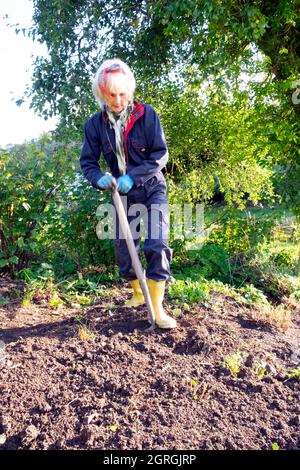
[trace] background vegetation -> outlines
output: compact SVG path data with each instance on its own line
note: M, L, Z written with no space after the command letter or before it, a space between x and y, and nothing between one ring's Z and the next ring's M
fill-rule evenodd
M160 115L170 150L170 159L167 170L170 200L173 204L202 203L205 207L205 219L209 234L200 250L189 251L186 239L172 239L174 254L170 299L185 302L205 301L211 287L223 290L227 284L248 301L280 300L284 295L299 299L300 196L299 93L299 5L297 0L256 1L220 0L158 0L154 1L34 0L35 12L29 36L47 45L49 58L36 58L32 82L18 103L29 99L36 112L46 118L57 114L60 120L56 131L33 142L0 150L0 272L23 279L29 284L59 292L60 298L51 302L67 301L74 295L84 303L84 295L95 295L118 278L111 241L97 239L95 230L97 225L96 208L108 196L91 189L81 175L78 163L84 121L97 109L91 93L91 78L103 59L118 56L129 63L137 76L137 98L153 105Z

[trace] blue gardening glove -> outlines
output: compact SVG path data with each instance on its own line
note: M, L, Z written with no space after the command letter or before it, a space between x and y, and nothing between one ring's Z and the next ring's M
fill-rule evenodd
M106 174L100 178L97 182L97 186L101 189L112 189L115 178L110 174Z
M118 178L117 188L119 192L124 193L128 193L132 187L134 183L134 182L130 176L126 174Z

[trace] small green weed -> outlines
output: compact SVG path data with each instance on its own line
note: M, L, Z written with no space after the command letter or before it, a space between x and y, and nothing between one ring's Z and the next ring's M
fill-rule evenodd
M198 398L197 393L199 386L198 388L198 384L196 380L192 378L190 381L190 385L193 398L193 399L197 399Z
M300 381L300 368L295 368L297 369L290 370L288 374L288 378L290 379L294 379L298 381Z
M59 307L64 304L63 300L60 298L57 292L54 292L52 298L50 299L48 304L53 307Z
M250 305L257 302L267 304L269 303L267 298L262 291L257 288L252 284L248 285L237 289L237 292L241 295L241 299L243 303Z
M196 400L199 398L203 399L207 391L207 383L204 381L202 381L200 385L198 383L196 379L192 378L190 380L190 387L192 395L194 400ZM201 392L200 394L198 393Z
M0 307L9 304L9 302L10 302L8 298L1 296L0 297Z
M257 375L259 379L261 379L265 376L266 372L266 368L267 364L265 361L261 360L256 360L258 361L255 361L254 371L256 375Z
M84 316L79 314L74 317L74 321L77 323L81 323L82 321L83 319L84 321Z
M242 361L242 355L240 351L237 351L237 352L231 355L227 355L225 358L224 363L225 367L226 367L229 369L233 376L237 376L238 372L239 373Z
M116 425L110 425L108 429L112 432L116 432L117 431L119 427Z

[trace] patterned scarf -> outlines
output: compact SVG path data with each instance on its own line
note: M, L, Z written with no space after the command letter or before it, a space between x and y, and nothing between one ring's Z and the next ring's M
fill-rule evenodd
M108 115L109 120L111 127L115 130L116 150L116 154L118 163L118 167L120 175L126 174L126 160L124 148L124 138L123 134L126 128L127 123L131 113L133 109L133 104L129 104L126 109L119 113L115 113L109 110L109 109L106 105L105 109Z

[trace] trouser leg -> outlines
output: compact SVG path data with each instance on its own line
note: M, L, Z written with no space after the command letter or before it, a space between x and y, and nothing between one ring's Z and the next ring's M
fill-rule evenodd
M170 277L170 264L172 256L172 252L168 245L169 233L169 210L165 183L161 182L152 187L146 186L144 190L134 190L130 199L126 200L126 204L128 204L128 210L133 209L132 205L143 204L142 215L144 221L146 232L144 247L144 252L147 263L147 267L146 274L148 279L159 281L167 281ZM116 215L116 225L117 229L116 234L115 245L116 259L120 269L120 275L127 280L132 280L137 278L133 269L130 256L125 239L120 238L119 233L120 231L118 218ZM127 217L129 223L134 222L138 229L133 235L134 242L138 252L140 251L140 237L138 233L140 226L135 219L140 220L141 212Z
M147 225L147 231L144 246L144 251L147 262L147 266L146 275L148 279L159 281L167 281L170 277L170 264L172 256L172 252L168 245L169 233L169 208L167 198L165 191L158 191L157 193L153 193L147 202L147 214L148 218Z
M147 262L147 266L146 275L148 279L152 279L158 281L167 281L170 277L170 264L172 255L171 250L168 245L168 240L169 226L168 215L164 209L159 208L153 209L153 208L148 211L148 226L147 237L144 244L144 251Z

